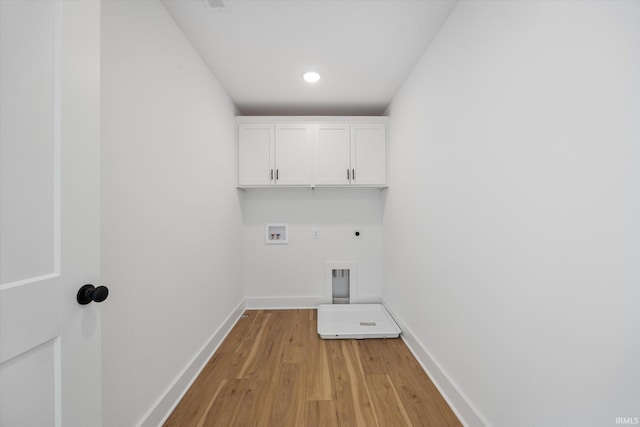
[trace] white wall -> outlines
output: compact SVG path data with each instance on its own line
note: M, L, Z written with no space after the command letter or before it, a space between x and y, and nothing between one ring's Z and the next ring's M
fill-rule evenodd
M112 293L103 307L104 426L136 426L243 299L241 267L241 214L234 178L234 107L225 93L158 1L107 1L102 3L102 277Z
M373 302L381 300L382 274L382 218L385 190L374 189L306 188L292 189L274 189L246 190L242 196L242 208L244 231L243 241L245 294L248 306L265 307L290 307L311 306L330 301L325 285L325 261L355 262L357 266L357 298L363 301ZM285 245L265 244L265 223L289 223L289 243ZM354 240L351 233L356 229L362 230L362 240ZM320 239L312 239L314 227L318 229Z
M616 417L640 417L640 222L640 2L526 2L461 1L390 105L393 187L389 189L384 220L385 279L383 293L385 302L489 425L498 426L614 426Z

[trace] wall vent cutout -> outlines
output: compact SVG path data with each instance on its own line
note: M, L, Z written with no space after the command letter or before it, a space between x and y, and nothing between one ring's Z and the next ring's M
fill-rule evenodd
M329 261L325 263L325 300L333 304L349 304L358 303L357 282L357 264L354 262L333 262Z

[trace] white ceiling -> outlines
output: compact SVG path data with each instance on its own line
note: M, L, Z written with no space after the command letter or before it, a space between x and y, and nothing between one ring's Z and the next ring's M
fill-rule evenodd
M244 115L381 115L386 107L455 6L456 0L224 0L224 9L212 8L207 0L163 0L163 4ZM300 76L307 70L317 70L322 76L320 81L312 85L304 82ZM222 4L220 0L210 2Z

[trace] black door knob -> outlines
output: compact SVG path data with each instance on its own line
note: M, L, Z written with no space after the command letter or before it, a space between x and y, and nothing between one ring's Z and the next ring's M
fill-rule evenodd
M79 290L77 294L77 300L79 304L84 305L88 304L93 301L98 303L104 301L108 297L109 291L106 286L100 286L96 287L91 284L84 284Z

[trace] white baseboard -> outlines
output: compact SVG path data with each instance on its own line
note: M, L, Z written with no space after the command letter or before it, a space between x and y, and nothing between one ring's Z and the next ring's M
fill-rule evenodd
M490 425L473 406L440 366L430 355L426 348L412 332L408 326L385 304L387 310L398 324L402 331L401 337L414 356L428 375L445 400L465 427L490 427Z
M214 353L240 318L246 308L244 300L234 308L230 314L201 349L156 402L144 417L139 425L142 427L154 427L162 425L166 420L193 383Z
M316 308L321 304L331 304L331 299L323 296L316 296L312 297L245 297L246 309L289 309ZM376 297L351 297L351 304L376 303L381 303L381 299Z
M325 297L319 296L314 297L245 297L245 304L247 309L286 309L309 308L315 308L320 304L331 303Z

